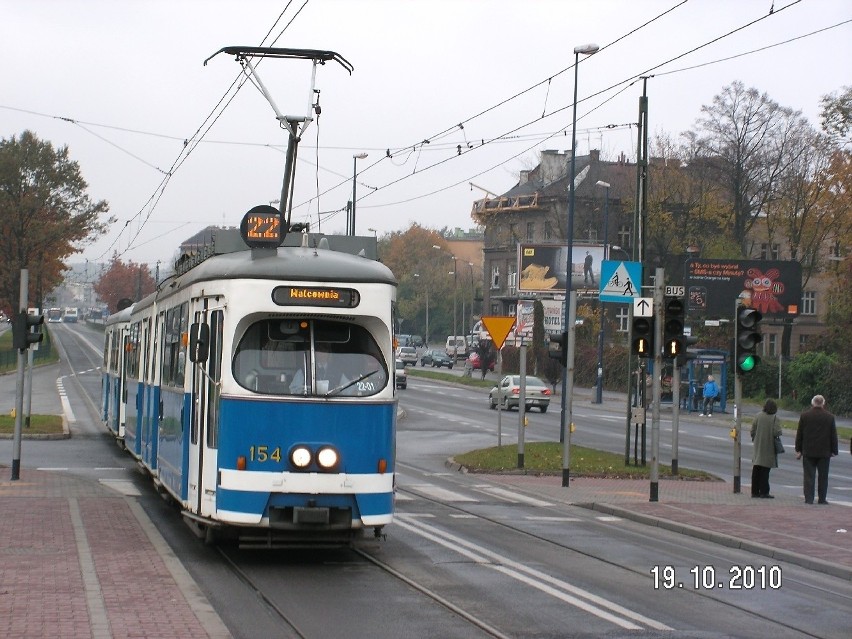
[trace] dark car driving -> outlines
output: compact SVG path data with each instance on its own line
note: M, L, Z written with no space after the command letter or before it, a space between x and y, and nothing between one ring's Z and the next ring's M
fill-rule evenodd
M453 368L453 360L444 351L436 349L431 349L425 351L422 355L420 361L422 366L442 367Z

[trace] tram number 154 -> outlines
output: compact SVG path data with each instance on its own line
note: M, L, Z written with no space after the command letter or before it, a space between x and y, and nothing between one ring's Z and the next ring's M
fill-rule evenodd
M249 460L264 463L262 462L271 461L279 462L282 460L280 447L276 447L270 451L270 447L265 445L258 446L250 446L249 451Z

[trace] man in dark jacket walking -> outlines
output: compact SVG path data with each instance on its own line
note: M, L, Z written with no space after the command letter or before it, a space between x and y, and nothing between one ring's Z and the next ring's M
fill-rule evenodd
M830 457L838 455L838 437L834 415L825 409L825 398L821 395L815 395L811 403L812 407L801 414L796 435L795 443L796 459L802 459L804 477L803 484L805 503L813 504L815 475L818 473L817 495L819 504L826 504Z

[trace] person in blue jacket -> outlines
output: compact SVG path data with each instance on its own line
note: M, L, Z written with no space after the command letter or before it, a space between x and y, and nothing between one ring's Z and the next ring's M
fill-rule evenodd
M712 375L708 375L707 379L703 387L703 404L701 416L712 416L713 412L713 407L715 402L719 396L720 392L719 388Z

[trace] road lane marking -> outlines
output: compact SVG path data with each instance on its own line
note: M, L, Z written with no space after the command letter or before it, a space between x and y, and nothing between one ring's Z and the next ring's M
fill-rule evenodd
M621 606L567 582L512 560L501 554L485 549L480 545L421 522L411 520L405 515L401 515L394 521L402 528L451 550L481 565L501 572L507 576L527 584L560 600L625 629L634 630L641 630L639 623L658 630L673 631L671 627Z

